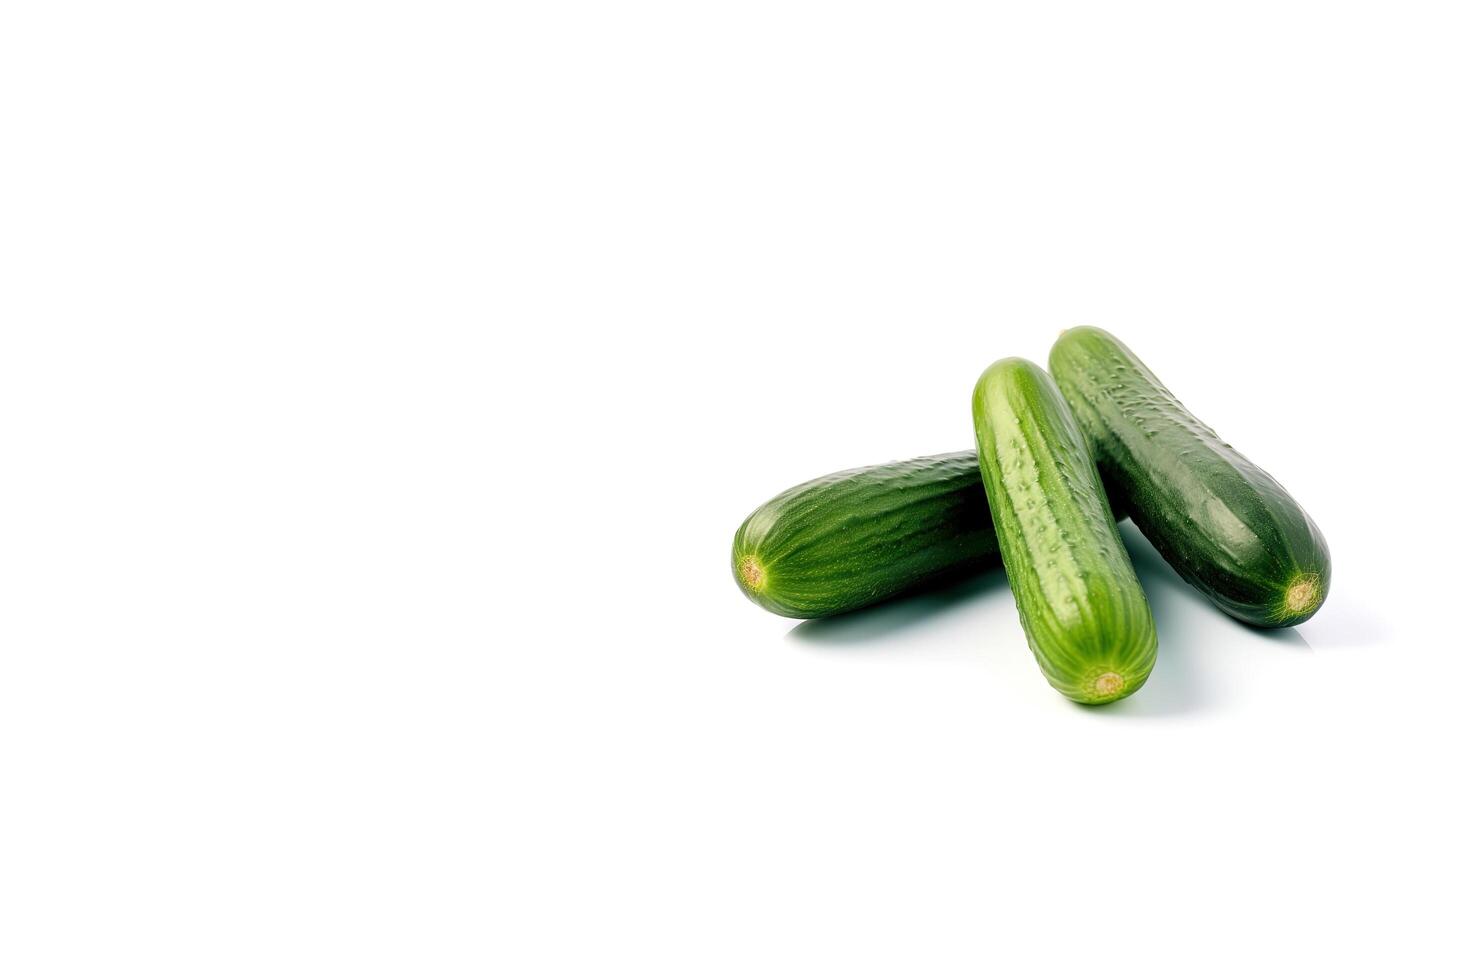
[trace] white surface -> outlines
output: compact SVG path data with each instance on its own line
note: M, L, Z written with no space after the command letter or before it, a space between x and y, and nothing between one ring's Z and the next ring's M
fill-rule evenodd
M9 977L1463 977L1465 973L1465 340L1470 217L1464 13L1446 5L869 5L791 4L13 4L0 20L0 449L4 459L0 683L0 972ZM1206 420L1285 483L1325 529L1336 563L1331 600L1303 628L1268 637L1217 616L1141 546L1140 565L1162 636L1156 675L1138 696L1107 711L1074 708L1045 686L999 580L822 626L794 627L744 601L727 570L729 537L751 507L790 484L839 468L967 446L970 385L999 356L1044 357L1058 330L1083 321L1116 331Z

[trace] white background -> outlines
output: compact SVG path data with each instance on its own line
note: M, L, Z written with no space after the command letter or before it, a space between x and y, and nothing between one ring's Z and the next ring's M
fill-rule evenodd
M7 3L0 24L0 964L5 977L1464 977L1466 896L1465 369L1470 233L1467 30L1458 4L280 3L78 4ZM1132 699L1099 711L1071 706L1042 681L1001 578L830 623L798 626L748 604L730 578L728 542L747 511L786 486L832 470L969 446L968 393L978 373L1002 355L1043 360L1059 329L1088 321L1116 332L1204 419L1283 482L1325 530L1336 565L1326 608L1301 628L1267 636L1233 624L1196 597L1129 531L1162 640L1154 678Z

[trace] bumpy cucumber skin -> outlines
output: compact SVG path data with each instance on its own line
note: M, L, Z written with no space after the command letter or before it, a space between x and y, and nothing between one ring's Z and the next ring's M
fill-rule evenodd
M732 572L746 596L770 611L793 618L819 618L851 611L898 595L953 580L998 564L999 551L973 452L962 452L925 457L839 472L791 488L756 509L737 530L732 547Z
M1102 329L1079 326L1064 333L1051 350L1050 369L1096 453L1098 464L1121 506L1176 571L1231 616L1260 627L1287 627L1306 621L1323 604L1330 584L1331 566L1327 544L1313 521L1274 479L1227 444L1185 408L1126 346Z
M1146 681L1156 659L1157 637L1148 603L1117 529L1088 445L1052 379L1038 366L1017 357L996 362L978 379L972 401L978 460L1003 559L1028 642L1048 682L1067 698L1084 703L1103 703L1131 695Z

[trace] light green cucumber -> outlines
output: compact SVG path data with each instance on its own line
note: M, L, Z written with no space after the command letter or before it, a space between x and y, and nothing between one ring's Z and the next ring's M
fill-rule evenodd
M1081 703L1105 703L1129 696L1145 682L1156 660L1157 637L1149 606L1118 532L1088 445L1055 383L1040 367L1021 358L997 361L977 380L972 401L978 461L1002 557L1028 642L1045 677L1062 695Z

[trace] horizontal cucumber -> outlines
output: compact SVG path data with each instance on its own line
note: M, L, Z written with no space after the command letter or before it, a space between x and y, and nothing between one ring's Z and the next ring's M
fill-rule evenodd
M839 472L791 488L756 509L737 530L731 551L734 577L749 598L770 611L794 618L818 618L851 611L895 596L950 581L998 564L999 552L973 451L925 457Z
M1096 452L1098 463L1119 504L1178 573L1229 614L1258 627L1286 627L1305 621L1324 603L1330 581L1329 548L1315 524L1279 483L1225 442L1184 407L1125 345L1100 328L1078 327L1065 332L1050 351L1051 371Z
M977 381L972 402L978 461L1005 566L1028 642L1047 680L1066 697L1082 703L1105 703L1127 696L1144 684L1156 660L1157 637L1149 606L1119 534L1086 440L1053 381L1040 367L1017 357L995 362Z

